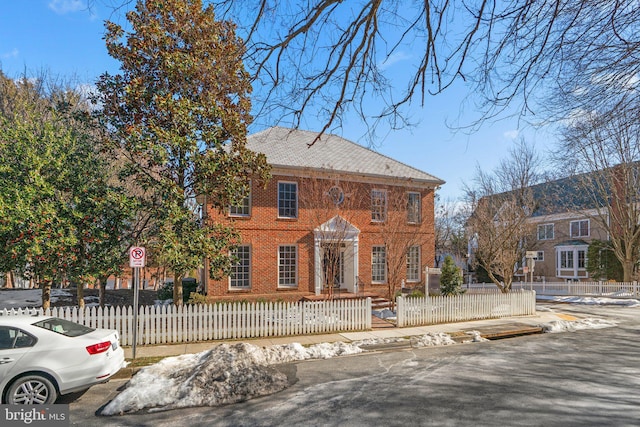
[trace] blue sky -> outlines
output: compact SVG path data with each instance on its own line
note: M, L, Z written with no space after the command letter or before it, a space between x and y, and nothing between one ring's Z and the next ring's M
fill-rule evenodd
M100 5L104 2L96 2L91 10L86 10L86 0L22 0L2 2L0 17L0 67L7 76L16 77L25 71L31 75L45 69L53 75L72 76L80 82L91 84L104 71L118 72L118 63L108 55L103 40L105 19L122 20L111 15L111 10ZM477 162L487 169L492 169L507 152L518 135L523 135L541 151L551 143L552 136L543 131L535 131L530 128L519 129L517 118L485 123L478 132L469 135L460 131L456 132L449 129L447 123L467 123L477 115L471 104L462 107L468 90L460 83L441 95L426 98L424 107L414 106L411 111L413 122L420 122L417 126L387 135L375 144L374 150L441 178L447 182L439 192L444 199L456 199L462 195L462 183L472 180ZM341 136L362 143L363 128L355 116L346 121ZM388 66L402 67L402 62L410 59L411 52L400 54L396 62Z

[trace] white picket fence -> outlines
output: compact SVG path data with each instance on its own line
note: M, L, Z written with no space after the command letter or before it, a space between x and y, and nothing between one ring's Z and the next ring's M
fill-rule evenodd
M371 298L366 299L338 300L311 302L281 302L229 303L177 306L173 305L140 307L138 314L137 344L164 344L219 340L327 333L342 331L371 330ZM47 310L45 314L70 320L94 328L114 329L119 330L121 345L132 345L134 326L133 322L134 314L133 307L86 307L83 311L77 307L55 307ZM0 315L30 314L43 313L42 309L0 309Z
M638 282L532 282L515 282L511 285L513 290L532 290L536 291L537 295L558 296L585 296L598 297L621 298L640 298L640 287ZM496 285L492 283L475 283L467 286L468 292L479 293L499 291Z
M522 291L504 293L466 294L451 296L402 297L396 298L397 322L398 327L434 324L515 316L534 315L536 311L535 306L536 302L535 291Z

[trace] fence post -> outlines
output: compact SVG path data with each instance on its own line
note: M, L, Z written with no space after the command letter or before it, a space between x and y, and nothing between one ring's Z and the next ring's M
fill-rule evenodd
M402 295L399 295L396 299L396 319L397 327L403 327L404 325L404 299Z

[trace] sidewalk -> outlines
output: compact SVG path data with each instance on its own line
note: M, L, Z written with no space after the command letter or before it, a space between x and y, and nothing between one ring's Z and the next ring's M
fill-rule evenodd
M459 335L466 332L477 331L485 338L496 338L542 332L541 325L556 320L576 320L574 316L550 312L539 312L535 315L462 322L415 327L397 328L392 326L376 327L369 331L280 337L213 341L191 343L160 345L141 345L136 347L136 358L176 356L182 354L199 353L222 343L239 342L247 342L260 347L282 344L297 343L304 345L309 345L327 342L350 342L368 339L401 338L440 332ZM132 359L132 347L124 347L126 359ZM123 378L120 374L131 375L131 368L124 368L117 376Z

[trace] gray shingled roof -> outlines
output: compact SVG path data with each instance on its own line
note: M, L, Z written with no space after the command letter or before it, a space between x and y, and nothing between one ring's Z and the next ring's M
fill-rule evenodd
M315 132L278 127L273 127L266 130L250 135L247 140L247 148L253 151L265 154L268 162L274 167L325 170L376 177L392 178L408 180L436 185L443 185L444 181L434 176L366 148L358 144L338 136L330 134L325 134L311 146L319 133Z

